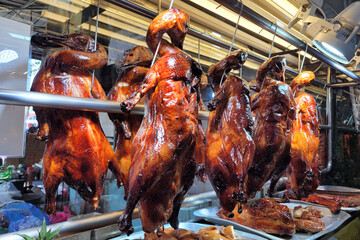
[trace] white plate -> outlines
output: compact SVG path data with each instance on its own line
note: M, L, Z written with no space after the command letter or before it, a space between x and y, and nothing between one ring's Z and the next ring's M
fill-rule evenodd
M235 233L237 238L240 238L246 240L265 240L267 239L254 234L241 231L237 230L234 230ZM202 224L196 223L180 223L179 228L195 231L196 232L202 228L208 227L213 225ZM117 238L113 238L112 240L116 240L139 239L144 239L144 232L141 231L133 234L129 236L121 236ZM167 228L172 227L168 224L167 224L163 227Z
M309 240L316 239L334 230L340 226L344 221L350 217L350 215L343 211L336 215L331 213L331 212L328 208L318 205L314 204L310 204L306 202L294 200L293 202L291 199L290 203L282 203L280 204L288 206L292 213L293 207L301 205L302 207L306 207L310 205L315 209L319 210L325 215L321 219L325 224L325 230L315 234L300 233L296 233L292 235L291 240ZM203 219L212 223L226 226L229 225L233 225L235 229L237 229L255 233L269 239L278 240L283 239L281 237L263 232L240 224L232 221L220 218L216 215L219 210L219 207L211 207L198 210L194 212L196 219Z

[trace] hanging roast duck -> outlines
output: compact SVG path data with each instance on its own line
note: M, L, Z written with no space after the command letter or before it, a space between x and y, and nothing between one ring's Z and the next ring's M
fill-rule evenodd
M208 74L209 80L215 91L215 97L209 102L208 107L211 112L209 118L206 139L207 137L206 152L206 172L220 201L220 204L224 212L231 213L237 203L246 203L246 198L243 185L249 168L252 162L254 154L255 146L252 136L252 130L253 120L251 114L249 91L244 80L234 75L228 76L221 86L220 83L224 77L224 70L227 74L231 69L238 69L242 67L247 57L247 52L238 49L220 61L209 69Z
M257 73L256 80L260 92L252 96L252 110L255 116L254 131L253 137L256 147L254 158L252 165L248 172L248 179L245 185L248 196L253 197L257 191L261 189L265 182L271 179L269 191L269 195L272 196L274 190L277 182L286 169L290 162L290 151L292 131L292 125L295 118L295 101L290 87L284 82L285 78L284 73L285 73L286 61L284 57L272 57L261 65ZM280 79L280 81L265 77L268 72L272 72L276 79Z
M129 188L126 207L119 220L119 229L129 234L133 233L132 220L132 214L137 203L139 202L142 227L145 232L153 232L168 220L174 228L178 228L178 214L186 193L193 183L196 171L196 162L193 156L195 146L199 133L197 114L199 98L199 84L202 72L199 65L188 55L181 50L189 22L189 15L179 9L170 9L157 16L151 23L148 30L146 41L151 51L154 53L160 41L159 53L160 59L150 68L143 82L135 92L121 104L122 110L127 113L131 111L141 98L146 95L144 119L133 140L131 155L131 164L129 174ZM162 35L166 32L170 36L172 44L162 39Z
M34 107L39 125L38 139L47 140L43 161L43 179L47 202L46 211L50 213L55 213L55 197L59 183L64 182L77 191L81 197L92 204L96 209L102 190L102 185L109 167L115 174L119 185L121 182L120 169L113 150L102 130L97 112L90 112L49 108ZM32 37L31 41L32 45L43 48L56 47L64 47L68 49L55 52L49 56L34 79L31 91L85 98L106 99L105 93L96 78L92 79L92 75L89 71L103 66L107 61L107 54L104 48L99 44L95 47L95 41L85 34L75 34L60 36L37 34Z
M293 133L291 145L291 161L287 171L289 181L292 189L300 200L303 197L307 197L310 193L315 191L319 184L319 171L317 162L318 160L318 150L320 141L319 136L319 128L316 113L316 103L314 99L310 94L300 91L301 88L309 84L314 78L314 72L305 71L303 72L293 79L290 85L295 97L296 107L296 119L293 125Z
M134 92L136 91L141 84L150 66L153 56L146 47L138 46L129 51L120 66L125 69L120 73L116 82L107 95L107 100L122 102ZM121 171L123 178L124 189L125 193L124 197L126 200L128 189L128 185L129 171L131 163L131 150L132 140L139 128L143 118L143 115L130 115L122 113L108 113L109 117L115 125L117 134L116 155L121 167Z

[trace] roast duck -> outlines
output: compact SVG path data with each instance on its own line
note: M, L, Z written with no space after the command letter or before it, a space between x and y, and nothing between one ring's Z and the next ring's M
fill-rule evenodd
M285 82L285 74L286 61L284 57L273 57L263 63L260 67L257 73L256 78L257 85L260 90L260 92L252 96L251 108L255 117L253 138L256 146L253 162L248 172L248 178L245 185L246 194L250 197L253 197L257 191L261 189L265 182L271 179L268 195L272 196L277 182L285 171L290 162L290 151L293 121L295 118L295 101L290 87ZM272 73L278 80L266 77L267 73Z
M141 46L137 46L129 51L127 55L122 62L121 66L124 70L120 73L116 82L107 95L107 100L122 102L134 92L135 92L142 82L149 68L153 57L147 48ZM108 113L109 117L114 124L117 132L116 157L120 163L125 195L124 194L125 200L128 190L128 184L129 172L131 161L131 150L132 140L139 128L143 118L141 115L130 115L122 113Z
M39 125L38 139L47 140L43 161L43 179L47 202L46 209L48 213L55 213L55 197L59 183L64 182L77 191L81 197L92 204L96 208L98 204L106 174L109 168L115 175L120 186L121 176L119 166L113 150L101 128L98 114L94 112L48 108L34 107ZM44 48L66 47L68 49L55 52L49 56L34 79L31 91L76 97L98 99L106 99L105 93L96 78L92 79L92 75L89 71L103 66L107 61L107 54L104 48L87 35L79 34L63 35L59 36L40 34L32 36L31 42L33 46Z
M196 143L199 136L198 114L199 88L202 73L199 64L181 50L188 27L189 21L189 14L177 9L170 9L158 15L151 23L147 32L146 41L150 50L154 52L160 42L159 53L160 58L149 70L139 88L121 103L121 109L126 113L130 112L142 97L146 95L144 118L138 131L134 137L131 150L131 163L129 173L129 183L126 207L118 222L120 230L130 234L134 231L132 224L132 214L137 203L139 203L142 227L145 232L152 233L168 220L174 228L178 228L178 214L185 195L193 183L196 172L197 164L193 156ZM170 36L172 44L161 38L165 32Z
M314 72L305 71L303 72L293 79L290 85L294 95L296 104L296 118L293 124L293 134L291 142L291 151L290 149L291 159L290 164L287 170L288 177L291 188L299 199L306 197L311 193L315 191L319 184L319 176L318 178L319 171L317 162L318 160L318 149L320 140L319 137L319 128L316 113L316 103L314 99L310 94L300 91L301 88L309 84L314 78Z
M275 199L265 198L255 200L252 204L242 205L242 212L238 214L237 206L230 217L225 211L221 210L216 214L221 218L227 219L252 228L258 230L273 234L282 235L293 235L296 231L296 226L292 218L292 214L287 206L279 204Z
M244 184L248 170L251 165L254 155L255 145L252 136L252 132L253 120L251 114L249 91L244 80L234 75L227 77L225 81L220 86L224 72L228 72L232 69L239 69L245 63L248 54L242 50L237 50L217 63L209 69L208 74L209 80L215 91L215 97L209 102L208 107L210 113L206 136L207 140L206 147L206 172L213 187L219 199L222 208L230 214L237 203L243 204L246 203L246 197L244 193Z

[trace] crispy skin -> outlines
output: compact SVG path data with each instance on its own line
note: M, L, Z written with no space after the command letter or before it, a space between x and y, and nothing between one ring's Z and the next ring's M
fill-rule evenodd
M319 184L319 177L318 175L319 171L317 165L319 143L320 143L318 122L316 112L316 103L311 95L300 91L301 88L309 84L314 78L314 74L311 72L303 72L296 77L291 83L290 86L295 95L296 109L296 119L293 125L293 133L290 152L291 154L291 161L287 171L288 176L291 188L295 193L299 200L303 197L307 197L310 193L315 191Z
M332 213L337 214L340 212L341 206L341 202L339 202L333 199L328 198L314 194L310 194L307 198L302 198L301 201L305 201L319 204L327 206L331 211Z
M239 214L236 208L233 212L233 217L231 218L221 209L217 214L219 217L233 221L245 226L269 233L281 235L291 235L295 233L295 225L292 219L290 210L287 206L278 204L275 199L257 199L254 203L250 205L246 205L242 206L242 212Z
M151 51L155 52L156 45L161 41L159 52L160 58L150 69L140 87L128 98L121 105L122 110L128 113L144 95L146 95L145 110L144 118L140 127L133 140L131 155L131 164L129 174L129 189L126 207L119 220L119 229L129 234L133 233L132 220L132 212L139 201L142 227L145 232L152 232L168 221L174 228L178 228L178 214L186 193L193 183L196 171L196 162L193 157L195 145L199 136L199 131L197 115L199 96L199 89L198 85L201 79L202 72L199 65L189 56L176 47L161 38L164 32L168 32L173 42L179 47L184 39L172 39L179 36L174 32L183 31L183 38L186 32L189 19L189 15L178 9L170 9L157 16L150 25L147 36L147 42Z
M243 186L248 169L251 165L254 154L255 146L254 142L251 136L253 123L250 106L249 90L243 80L236 76L231 75L218 90L216 95L209 104L209 109L217 108L210 113L207 131L206 158L206 171L210 181L220 201L221 207L226 211L231 212L237 203L246 203L246 198L244 192Z
M342 207L356 207L360 206L360 195L358 192L357 195L352 195L348 196L344 195L320 194L312 194L312 196L317 196L323 198L334 200L338 202L340 202ZM352 192L351 194L353 194Z
M101 193L103 184L108 168L112 170L116 176L119 184L121 183L120 169L113 150L101 128L98 114L94 112L75 111L34 107L39 125L38 139L47 140L43 161L43 177L47 203L46 209L48 213L55 213L55 196L59 183L64 182L76 189L82 198L91 203L96 209ZM59 45L64 45L72 49L57 52L49 56L34 79L31 91L77 97L88 98L105 99L105 93L96 78L91 89L92 77L88 70L103 66L107 60L107 54L103 47L98 44L97 50L91 50L94 41L88 36L77 34L63 36ZM36 35L36 40L41 42L47 40L55 45L49 37Z
M254 131L253 137L256 147L254 159L251 167L248 172L248 179L245 185L247 195L253 197L257 191L261 189L265 182L271 179L269 191L269 196L272 196L276 184L281 176L285 171L290 161L290 151L293 121L295 117L295 102L290 87L285 83L268 78L264 72L271 70L276 75L282 76L285 69L284 58L280 57L274 57L264 63L260 68L257 74L257 84L262 89L259 93L252 96L252 111L255 116Z
M128 67L120 73L116 82L107 95L107 99L113 101L121 102L123 101L139 88L150 66L152 58L152 54L145 47L139 46L130 50L129 52L120 65ZM120 163L121 171L123 178L124 190L125 194L123 198L127 199L129 176L129 171L131 163L131 150L132 140L139 128L143 118L143 116L122 114L108 113L109 117L116 127L117 134L116 157Z

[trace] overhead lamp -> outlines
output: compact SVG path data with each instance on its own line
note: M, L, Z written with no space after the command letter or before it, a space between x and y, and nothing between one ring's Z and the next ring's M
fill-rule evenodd
M331 21L327 20L325 14L321 8L324 0L296 0L300 5L298 12L290 22L288 26L290 28L297 22L302 21L302 33L306 33L312 37L314 45L323 53L333 59L341 63L346 64L350 63L354 57L355 53L359 46L357 43L357 34L360 28L360 2L354 2L346 8L333 19ZM320 18L315 15L315 10L318 9L322 14L324 18Z
M340 13L331 21L333 27L329 28L325 27L317 34L313 40L314 45L322 52L333 59L341 63L346 64L350 63L354 57L355 53L359 46L357 43L357 34L360 28L360 2L354 2L346 8Z

